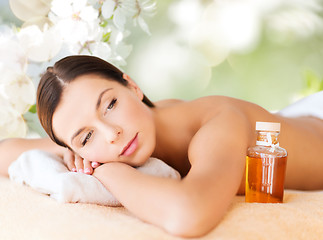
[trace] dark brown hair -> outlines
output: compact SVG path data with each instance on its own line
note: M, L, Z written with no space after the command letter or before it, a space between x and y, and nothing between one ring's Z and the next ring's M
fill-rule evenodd
M123 78L123 72L109 63L97 57L80 55L76 55L74 56L69 56L62 59L55 63L53 67L48 67L46 72L42 76L37 89L37 111L40 122L42 126L52 140L62 146L69 148L69 146L55 136L52 126L52 121L53 115L62 97L65 86L72 82L77 78L84 75L93 74L101 76L110 81L116 81L125 86L128 86L128 81ZM154 105L144 94L143 103L150 107L154 107Z

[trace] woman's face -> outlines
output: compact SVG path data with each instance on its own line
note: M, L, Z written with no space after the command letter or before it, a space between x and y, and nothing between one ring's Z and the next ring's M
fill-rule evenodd
M141 101L143 96L141 91L137 86L130 78L125 76L130 84L126 87L115 81L106 80L102 77L94 75L84 75L76 79L65 87L61 101L53 115L53 129L56 136L67 144L78 154L86 160L104 163L117 161L126 163L133 166L140 166L150 157L154 150L156 141L154 119L153 120L152 110Z

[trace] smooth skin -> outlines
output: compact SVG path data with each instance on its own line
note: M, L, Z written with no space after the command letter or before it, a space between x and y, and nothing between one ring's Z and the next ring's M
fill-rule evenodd
M53 128L56 136L70 146L78 157L77 161L71 156L65 159L71 171L79 163L78 169L90 168L92 162L103 164L95 169L93 175L99 179L126 208L142 220L160 227L174 235L185 237L197 237L206 234L220 222L236 194L244 194L245 159L247 148L255 144L256 138L254 129L256 121L281 122L280 145L288 151L288 160L285 187L292 189L310 190L323 189L322 161L323 151L323 121L312 117L288 118L273 114L253 103L222 96L210 96L191 101L167 100L157 102L155 108L149 108L142 101L143 93L127 74L123 76L130 84L126 87L114 81L108 81L94 75L84 75L67 85L60 103L53 116ZM0 154L5 153L4 149L9 147L18 154L8 153L1 161L0 169L2 174L6 174L8 165L23 151L33 148L42 148L62 156L66 151L52 143L47 139L41 139L31 145L30 140L6 140L0 144ZM151 156L161 159L180 172L182 179L178 180L161 178L140 173L133 166L141 166ZM124 154L124 149L136 139L130 154ZM20 149L15 141L21 141L28 145Z

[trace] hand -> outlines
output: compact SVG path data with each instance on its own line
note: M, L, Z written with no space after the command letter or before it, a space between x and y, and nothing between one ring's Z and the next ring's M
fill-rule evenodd
M87 174L91 174L93 173L93 169L94 169L101 165L97 162L91 162L81 157L68 149L67 148L63 154L63 160L64 162L67 166L70 171L83 173Z

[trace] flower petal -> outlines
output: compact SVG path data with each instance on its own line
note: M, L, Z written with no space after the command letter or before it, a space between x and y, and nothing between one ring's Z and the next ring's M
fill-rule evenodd
M116 4L115 1L111 0L106 0L103 4L101 8L102 14L102 15L105 19L109 19L113 14L113 12L115 8Z
M123 9L117 8L114 13L113 21L116 27L122 31L124 30L124 28L126 21L126 17L122 10Z
M56 28L51 28L42 32L37 26L33 25L22 29L17 35L20 41L21 46L23 46L27 54L29 59L38 62L44 62L49 60L55 56L61 50L62 41L58 33Z
M86 6L88 7L85 7L81 10L80 15L79 15L81 19L85 21L90 23L91 22L95 21L98 17L98 11L91 6Z
M27 0L29 1L21 0L9 0L10 7L12 11L17 17L18 18L24 21L26 21L30 19L31 18L38 16L43 16L47 15L50 9L50 5L47 3L43 1L39 0Z
M25 137L26 135L27 130L27 126L22 116L22 115L17 112L11 107L8 104L4 98L0 95L0 140L7 138L14 137Z
M2 84L2 94L7 100L7 101L14 110L21 114L25 113L29 109L31 105L35 103L35 97L36 93L35 88L32 82L26 75L12 71L8 69L1 72L3 73L2 77L6 79L6 82Z
M139 26L141 27L141 29L149 35L151 35L150 31L148 26L144 20L141 16L138 16L137 18Z
M0 63L13 70L22 72L26 69L27 63L27 58L24 50L19 43L17 39L12 37L13 36L0 36Z

